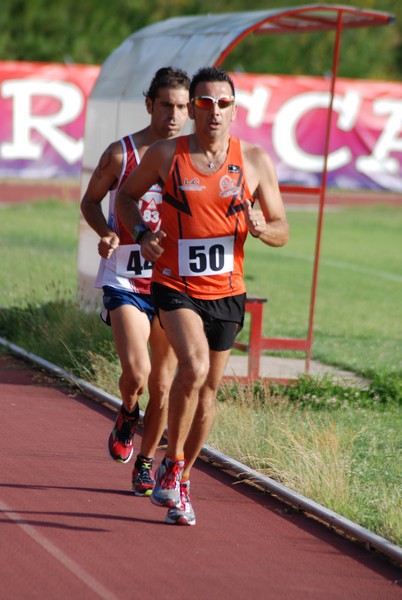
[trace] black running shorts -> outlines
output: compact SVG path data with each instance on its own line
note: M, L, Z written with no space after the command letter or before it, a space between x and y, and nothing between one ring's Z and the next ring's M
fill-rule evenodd
M246 300L246 294L237 295L214 300L209 300L193 298L161 284L157 283L151 283L151 290L154 306L157 314L159 317L159 309L166 311L170 311L185 308L193 310L201 317L210 350L217 351L223 351L232 348L237 334L240 332L243 326Z

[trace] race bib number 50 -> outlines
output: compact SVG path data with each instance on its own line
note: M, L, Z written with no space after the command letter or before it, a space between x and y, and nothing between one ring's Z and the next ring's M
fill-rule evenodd
M140 248L140 244L131 244L129 245L122 245L117 248L115 252L116 254L116 274L128 278L150 278L152 274L153 263L145 260L141 254Z
M234 236L226 236L228 237L200 239L181 239L178 243L179 272L180 276L195 276L216 275L233 271L234 260L233 256L234 246Z

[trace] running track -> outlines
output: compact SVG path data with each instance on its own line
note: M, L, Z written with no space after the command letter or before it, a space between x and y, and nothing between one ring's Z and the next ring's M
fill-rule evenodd
M13 357L0 355L1 443L2 458L0 504L1 511L0 588L2 600L68 599L213 600L223 599L284 600L402 600L402 570L382 558L339 536L314 520L292 510L272 497L233 479L203 461L198 462L192 476L193 499L197 520L195 528L164 525L165 510L152 505L148 499L134 497L130 492L131 465L116 464L107 457L105 443L114 420L114 412L79 393L64 388L60 382Z
M19 179L0 180L0 203L9 204L34 201L50 198L56 198L62 200L80 202L80 181L73 179L62 180L57 178L48 180L37 179L33 180ZM370 205L374 204L397 205L402 205L402 194L397 192L370 190L334 190L328 189L326 193L326 205L336 206L347 205ZM309 194L283 193L285 205L318 205L318 196Z

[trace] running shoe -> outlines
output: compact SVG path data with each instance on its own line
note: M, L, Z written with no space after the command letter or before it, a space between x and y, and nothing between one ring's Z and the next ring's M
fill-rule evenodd
M138 423L138 417L128 417L124 415L121 407L108 440L108 447L110 455L114 460L122 463L126 463L131 459L133 452L133 444L132 440Z
M153 477L152 468L153 459L147 459L138 454L132 473L132 490L136 496L150 496L155 485L155 481Z
M195 514L191 504L190 495L190 480L180 483L180 505L169 509L165 518L165 522L169 524L174 524L192 526L196 524Z
M151 494L150 499L155 505L168 507L169 508L177 506L180 502L180 483L185 464L185 460L174 461L166 456L161 463L156 473L155 482L155 486Z

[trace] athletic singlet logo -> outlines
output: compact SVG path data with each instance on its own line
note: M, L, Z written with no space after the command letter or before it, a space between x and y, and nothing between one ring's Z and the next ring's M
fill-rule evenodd
M220 185L221 191L219 195L222 197L237 196L241 194L241 189L232 178L228 175L223 175L220 180Z
M186 177L183 184L179 185L179 189L187 191L201 191L205 189L205 186L201 185L200 186L200 182L199 178L194 178L190 180L189 181Z
M162 201L161 187L157 186L153 186L150 191L146 192L140 200L138 204L140 210L143 218L146 223L151 223L155 225L159 223L160 219L160 213Z

